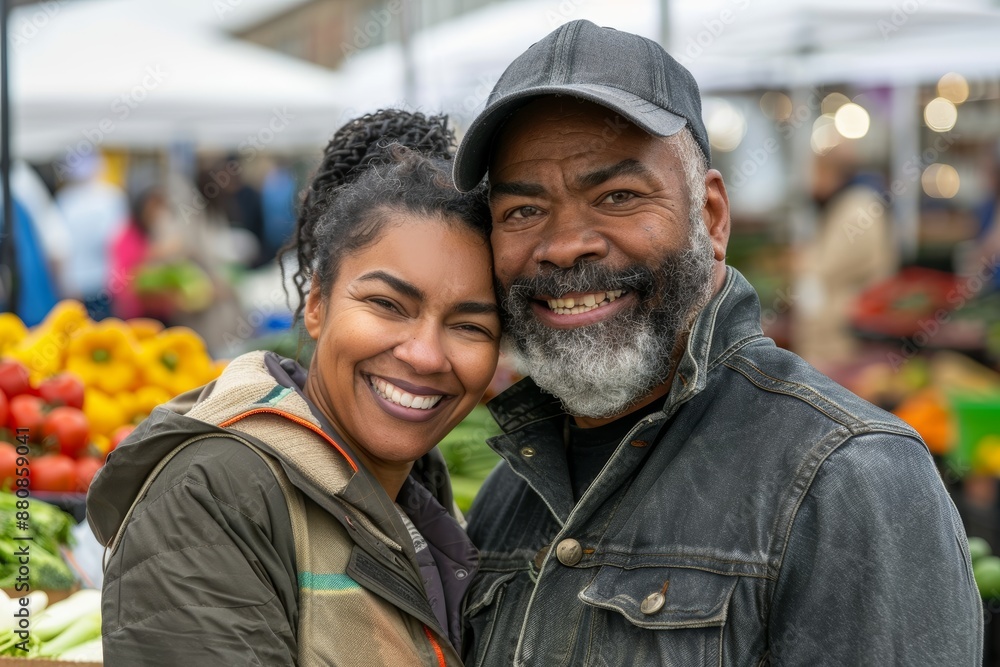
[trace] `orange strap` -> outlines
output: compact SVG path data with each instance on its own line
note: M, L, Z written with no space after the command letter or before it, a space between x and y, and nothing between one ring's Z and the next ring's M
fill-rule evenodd
M442 650L439 644L435 638L431 630L424 624L423 628L428 639L436 655L439 667L447 667L446 661Z
M256 408L229 419L220 424L220 427L226 428L246 417L256 414L265 413L275 414L286 418L300 425L305 427L319 435L338 451L347 461L355 472L359 472L357 465L354 461L345 451L342 447L319 427L306 420L286 412L273 408Z

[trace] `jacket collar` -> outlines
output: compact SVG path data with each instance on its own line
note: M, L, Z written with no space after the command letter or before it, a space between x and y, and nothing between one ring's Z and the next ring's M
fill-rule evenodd
M682 405L704 389L710 372L737 350L752 340L763 336L760 320L760 303L755 290L737 269L726 266L726 281L695 319L690 336L662 410L669 417ZM496 421L505 432L509 433L530 424L564 414L560 401L550 394L540 389L529 377L514 385L491 401L488 406Z

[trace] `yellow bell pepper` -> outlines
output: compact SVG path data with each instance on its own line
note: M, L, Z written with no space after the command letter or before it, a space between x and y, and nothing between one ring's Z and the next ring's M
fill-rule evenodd
M89 387L95 387L109 394L114 394L133 387L138 379L137 361L137 344L129 328L120 320L109 318L73 336L67 350L66 370L75 374Z
M28 368L33 385L41 381L64 370L66 361L66 353L71 339L90 326L91 322L82 303L74 300L65 300L58 303L46 316L42 323L28 332L18 345L6 353L19 360Z
M164 326L160 321L150 318L134 318L126 320L126 323L131 329L136 339L140 342L156 336L163 331Z
M92 434L97 434L110 437L114 430L126 423L126 414L117 401L98 389L88 388L85 392L83 410L90 424Z
M138 424L146 418L154 408L169 401L172 397L168 391L158 386L149 385L141 387L133 392L121 392L114 397L124 412L126 424Z
M18 346L28 335L28 330L18 316L12 313L0 313L0 356L6 355L11 350Z
M36 385L43 380L63 370L65 358L66 342L52 335L41 332L32 332L28 337L22 340L20 345L7 351L7 355L21 362L28 369L31 383Z
M207 352L204 342L197 333L186 327L170 327L156 337L143 341L140 362L144 383L165 389L173 397L203 384L212 372L212 362Z
M56 304L46 316L39 328L46 333L55 334L58 338L62 338L67 341L79 331L91 323L85 307L81 302L75 300L67 299Z

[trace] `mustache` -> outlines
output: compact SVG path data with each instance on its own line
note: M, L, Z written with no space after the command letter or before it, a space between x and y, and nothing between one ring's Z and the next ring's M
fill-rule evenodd
M647 267L635 265L622 269L615 269L591 262L578 264L571 267L540 270L533 276L514 279L509 286L498 285L498 293L505 308L524 306L541 295L551 298L560 298L567 293L582 292L600 292L608 290L624 290L637 293L641 300L655 292L657 282L654 272Z

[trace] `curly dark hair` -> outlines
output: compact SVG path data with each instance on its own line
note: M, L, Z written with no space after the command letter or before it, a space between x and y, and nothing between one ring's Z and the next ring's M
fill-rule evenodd
M324 298L335 280L341 259L347 254L365 247L377 239L390 219L391 212L406 212L460 222L488 238L490 218L484 186L466 194L455 189L451 175L455 138L445 115L430 116L396 109L385 109L353 119L337 131L326 147L321 164L306 194L299 213L295 236L279 251L279 261L294 250L298 265L292 278L300 301L294 317L300 318L312 280L317 279Z

